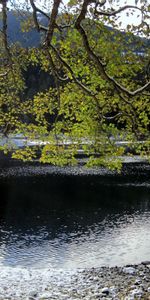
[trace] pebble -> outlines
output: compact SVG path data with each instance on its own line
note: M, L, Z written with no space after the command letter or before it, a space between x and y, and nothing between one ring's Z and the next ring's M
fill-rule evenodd
M108 287L104 287L101 291L102 293L108 295L110 291Z
M150 265L150 261L144 261L140 264L146 265Z
M132 275L136 273L136 271L134 267L124 267L123 270L124 273Z
M136 289L132 291L132 295L137 296L137 295L140 296L143 294L143 291L139 289Z
M134 285L140 285L142 281L141 280L140 278L137 278L134 283Z
M38 295L36 291L31 291L29 295L29 297L35 298L36 296L37 298L37 294Z

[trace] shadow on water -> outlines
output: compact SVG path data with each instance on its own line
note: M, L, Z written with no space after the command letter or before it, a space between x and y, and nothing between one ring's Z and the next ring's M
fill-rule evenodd
M20 177L0 180L1 201L0 202L0 227L1 231L0 240L0 265L17 265L42 267L46 265L50 267L61 267L65 268L74 267L84 267L99 266L105 264L113 265L114 264L128 263L132 260L142 260L147 258L148 253L142 250L150 246L150 239L143 244L143 239L145 239L145 235L141 236L142 230L147 234L150 223L150 189L145 187L127 185L116 185L111 183L111 179L107 180L107 184L101 181L99 176L90 177L86 176L50 176ZM143 246L139 251L139 243Z
M46 176L42 177L25 177L6 180L0 180L1 202L1 218L8 216L8 218L13 220L13 224L18 219L24 223L26 218L30 217L34 218L34 216L48 215L52 212L57 214L61 211L71 210L80 212L84 215L88 211L92 211L98 209L102 209L105 213L126 211L135 212L136 208L142 210L149 209L150 205L149 197L150 195L150 189L145 187L128 185L112 185L110 180L106 185L100 181L98 176L93 177L53 176Z

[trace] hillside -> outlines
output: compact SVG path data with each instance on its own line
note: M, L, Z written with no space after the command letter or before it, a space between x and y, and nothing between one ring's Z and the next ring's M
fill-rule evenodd
M36 29L31 30L28 32L22 32L21 28L23 23L27 18L30 14L27 12L21 11L23 12L18 12L10 10L9 12L8 10L8 34L9 42L12 43L18 42L24 47L35 47L39 45L41 39L40 35L36 30ZM150 40L146 39L142 39L138 37L134 36L133 36L131 48L133 49L133 44L141 40L144 47L150 47ZM114 31L115 35L116 35L120 32L117 30L106 26L107 30ZM122 32L122 34L127 43L128 43L129 39L126 33L127 32ZM43 25L46 25L46 20L42 18L41 17L41 21ZM95 31L95 23L91 26L94 33ZM0 16L0 29L2 28L2 24L1 15ZM143 47L141 48L140 46L139 51L143 51Z
M8 11L8 34L9 42L12 43L18 42L24 47L33 47L39 45L40 41L40 35L35 29L31 30L28 32L22 32L21 27L22 22L27 18L26 14L22 13L17 13L13 11ZM2 26L2 21L0 17L0 29Z

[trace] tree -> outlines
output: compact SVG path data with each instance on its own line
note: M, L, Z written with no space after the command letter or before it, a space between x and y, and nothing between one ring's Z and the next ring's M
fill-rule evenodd
M89 158L88 165L104 164L110 167L121 167L116 158L124 153L125 148L116 146L116 139L123 138L130 141L137 152L149 155L150 147L149 131L150 127L150 97L149 58L150 52L148 40L150 29L149 23L150 13L150 7L147 0L135 1L135 5L123 4L123 1L71 0L63 5L60 0L54 0L52 4L48 1L43 1L43 8L37 1L31 0L16 5L16 1L11 1L12 8L21 13L26 13L27 17L23 25L23 31L35 27L41 36L41 42L40 47L24 49L18 44L14 45L9 45L7 33L7 12L9 1L1 0L3 27L1 33L1 42L2 46L0 56L2 64L0 74L1 81L0 85L1 91L0 101L1 105L0 125L4 133L12 131L16 133L20 132L29 137L40 137L49 141L42 149L40 161L63 165L76 162L76 156L81 146ZM23 72L30 64L39 65L44 70L52 74L55 82L55 87L34 96L34 98L23 101L21 96L25 87ZM119 30L121 25L120 14L125 13L130 16L135 15L138 11L140 20L137 24L128 24L124 32ZM32 159L35 155L36 149L32 148L14 151L13 157L25 159ZM29 117L31 121L25 122L25 116ZM146 142L136 143L142 138ZM45 4L49 9L44 9Z

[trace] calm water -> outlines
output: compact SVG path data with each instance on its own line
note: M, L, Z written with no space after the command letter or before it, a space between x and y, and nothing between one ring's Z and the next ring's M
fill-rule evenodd
M101 183L98 176L93 177L53 176L41 176L12 179L0 179L0 192L1 196L0 207L0 266L17 266L26 267L31 266L35 268L61 268L66 269L90 267L96 267L104 265L119 265L131 263L136 263L146 260L150 260L150 188L147 186L142 186L126 184L115 185L110 182Z

